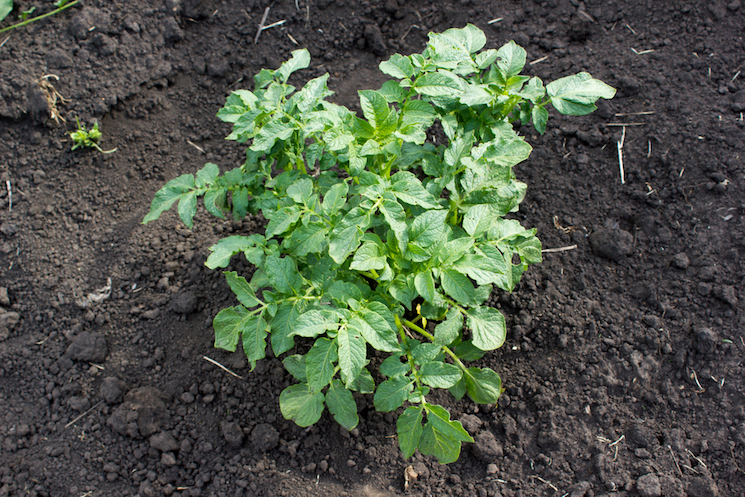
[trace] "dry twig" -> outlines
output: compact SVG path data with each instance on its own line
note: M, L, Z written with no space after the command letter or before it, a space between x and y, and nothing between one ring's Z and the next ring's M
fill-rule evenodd
M244 378L243 377L235 373L216 361L206 356L203 356L204 359L213 364L217 366L233 376L242 380Z
M259 25L256 35L255 34L254 44L257 44L267 18L268 14L270 10L270 6L268 6L265 10Z

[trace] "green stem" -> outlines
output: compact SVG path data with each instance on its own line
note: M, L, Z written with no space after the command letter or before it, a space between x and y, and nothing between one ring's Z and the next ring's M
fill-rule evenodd
M403 324L419 333L434 343L434 336L412 322L408 320L404 320ZM459 368L465 372L467 368L452 350L445 346L442 346L442 350L444 350L453 360Z
M31 19L27 19L13 25L0 29L0 33L1 33L20 27L25 26L31 23L53 15L57 14L70 7L71 7L79 2L79 0L74 0L74 1L48 13L35 17Z

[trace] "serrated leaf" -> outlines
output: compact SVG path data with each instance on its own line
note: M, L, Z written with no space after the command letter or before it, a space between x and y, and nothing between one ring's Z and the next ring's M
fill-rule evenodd
M460 337L463 327L464 318L461 312L454 308L453 308L448 311L445 320L435 326L434 340L433 343L440 345L448 345Z
M390 412L402 406L412 389L413 382L405 376L398 376L385 381L378 386L373 399L376 410L380 412Z
M522 70L526 62L527 53L524 49L511 40L510 42L504 45L498 50L497 54L499 58L497 65L501 72L505 80L518 75Z
M506 328L505 319L501 312L494 308L481 306L466 310L468 327L472 330L473 336L473 344L480 349L485 351L492 350L501 347L505 340L506 336Z
M411 370L408 362L401 363L401 356L395 354L385 359L381 364L379 368L379 373L391 378L393 378L405 375Z
M416 274L414 281L416 290L425 301L430 302L434 302L435 298L435 282L430 269L424 271Z
M386 253L385 248L373 243L363 243L355 253L349 269L361 271L378 270L384 268L386 263Z
M303 313L297 317L294 322L290 334L294 336L300 336L313 338L327 331L339 328L338 321L338 315L334 312L330 310L324 310L314 309Z
M443 269L440 278L443 290L458 302L464 305L476 305L475 289L468 277L453 269Z
M151 203L150 212L142 219L142 224L146 224L159 218L162 213L170 208L176 201L181 199L186 193L195 188L195 182L194 175L190 174L185 174L174 179L165 184L155 195Z
M420 373L422 381L426 384L435 388L449 388L455 385L462 377L462 371L455 365L437 361L433 361L425 364L420 368Z
M350 318L349 323L350 328L354 328L358 330L366 341L376 350L387 352L394 352L400 349L396 332L397 330L393 315L389 309L383 304L378 302L370 302L359 309L357 313Z
M195 186L199 188L204 187L208 185L213 185L216 181L219 174L219 168L216 164L212 163L206 163L196 174L195 182Z
M317 339L306 355L306 373L310 389L315 392L320 392L325 386L329 384L335 373L335 368L334 364L338 359L336 342L324 337Z
M395 78L400 79L411 78L414 74L414 69L408 57L398 54L394 54L389 60L381 62L379 65L379 69L385 74L387 74Z
M477 239L486 232L493 227L497 219L488 205L477 205L470 208L466 213L463 220L463 227L468 234Z
M256 296L254 291L244 277L240 276L235 272L224 272L225 277L228 284L240 303L247 308L258 306L263 304Z
M214 344L215 348L220 348L233 352L236 350L240 335L246 323L251 317L252 313L242 306L237 306L223 309L217 314L213 321L213 325L215 332L215 340Z
M292 73L298 70L307 68L309 66L311 58L310 54L307 49L302 49L296 50L291 53L292 57L288 60L281 64L280 68L275 71L275 74L282 83L286 82Z
M306 357L303 355L295 354L285 358L282 362L286 370L296 379L301 382L307 382L306 365Z
M615 95L616 90L603 82L595 79L589 73L581 72L577 74L561 78L546 85L546 90L552 104L560 113L570 115L584 115L596 110L595 102L600 98L609 99Z
M347 213L341 221L334 227L329 238L329 254L338 264L342 264L346 260L349 255L357 249L364 233L371 226L371 217L368 211L355 207Z
M395 196L405 203L412 205L417 205L429 209L440 209L441 207L434 196L428 191L424 187L421 181L413 174L407 171L400 171L391 176L392 186L391 190Z
M353 327L342 325L339 329L337 334L336 341L338 345L338 362L341 369L347 379L347 385L351 384L366 364L366 343L359 330Z
M280 258L278 255L271 255L266 257L264 268L272 286L278 291L285 294L297 294L302 285L303 279L297 269L295 261L289 257Z
M178 208L178 214L181 221L186 227L191 228L193 227L193 217L195 216L197 208L197 191L190 191L180 196Z
M397 423L397 434L401 451L404 458L407 459L413 455L419 444L423 430L422 423L424 411L424 407L420 405L418 406L410 406L405 409L398 418Z
M357 412L357 406L351 393L340 381L335 379L331 383L325 395L325 401L330 413L331 413L338 424L351 431L359 424L359 418Z
M279 401L281 413L286 420L293 420L299 427L306 427L315 424L320 418L323 412L324 406L324 394L320 392L313 392L307 384L302 383L287 387L281 392Z
M469 368L464 375L467 392L473 401L480 404L493 404L497 402L502 390L501 383L501 379L497 373L488 368L475 368Z

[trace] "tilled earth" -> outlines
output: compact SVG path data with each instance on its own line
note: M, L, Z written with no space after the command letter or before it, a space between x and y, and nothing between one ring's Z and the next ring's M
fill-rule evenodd
M739 0L548 0L544 1L264 0L168 0L164 2L87 0L57 16L0 36L0 495L343 496L433 495L518 496L740 496L745 494L745 387L742 362L745 349L745 166L744 7ZM528 270L515 294L492 296L509 320L507 345L479 362L501 373L506 390L497 407L440 399L477 439L448 467L418 454L405 462L396 447L395 416L376 413L369 398L359 397L361 424L349 434L327 417L303 430L279 415L278 393L292 381L277 358L266 359L251 373L243 356L212 349L211 319L234 300L221 274L203 266L210 245L225 235L263 230L260 218L227 224L199 213L193 232L180 225L173 211L151 226L140 225L155 191L167 180L215 161L225 170L242 163L242 147L224 140L230 129L214 117L230 90L249 86L261 67L276 68L294 48L308 47L315 58L298 82L328 72L336 101L356 109L356 90L376 87L384 80L376 65L394 53L420 52L429 33L472 22L484 30L493 49L512 39L529 51L527 73L551 80L583 70L619 89L617 96L588 117L552 117L545 136L523 129L535 152L516 172L530 187L518 219L527 227L537 226L545 248L567 250L544 253L545 262ZM76 117L89 126L98 120L108 154L69 148ZM626 183L621 183L617 143L622 142ZM266 25L285 20L254 37L267 6ZM240 379L215 366L206 356L238 374ZM23 1L8 19L35 3ZM251 271L239 260L230 269Z

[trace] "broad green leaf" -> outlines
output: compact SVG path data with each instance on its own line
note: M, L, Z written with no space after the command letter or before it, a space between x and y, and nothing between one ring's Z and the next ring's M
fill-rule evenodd
M421 367L420 372L421 378L424 383L435 388L450 388L458 382L462 376L462 372L457 366L443 362L438 361L434 361L425 364Z
M462 254L469 252L474 243L473 237L462 237L447 241L445 244L441 244L437 253L436 254L441 266L446 266L451 264L462 257Z
M500 284L504 281L505 275L509 274L510 268L505 263L504 257L500 254L496 257L489 257L485 255L473 254L466 254L461 258L454 262L452 267L458 271L467 275L479 285ZM487 247L487 254L492 254L491 247Z
M221 219L225 219L223 212L223 208L226 206L227 188L221 187L214 187L205 192L203 200L204 206L209 213L214 216Z
M359 207L355 207L347 213L341 221L334 227L329 238L329 255L339 264L343 264L349 255L357 249L364 233L371 226L371 216L368 212Z
M251 366L252 371L255 367L257 361L266 357L266 350L267 324L263 317L263 313L258 313L245 323L245 327L242 333L242 344L247 359Z
M324 406L324 394L320 392L313 392L306 383L302 383L287 387L281 392L279 401L281 413L285 419L292 420L300 427L306 427L315 424L320 418L323 412Z
M405 203L412 205L417 205L429 209L437 209L441 208L435 197L428 191L424 187L419 179L413 174L407 171L399 171L391 177L393 183L391 190L395 196Z
M313 79L307 82L303 88L293 97L299 111L304 114L315 108L319 103L319 101L332 93L327 88L328 72L322 76Z
M296 50L291 53L292 57L288 60L281 64L280 68L275 71L275 74L282 83L286 82L292 73L298 70L307 68L309 66L311 58L308 50L303 48L303 49Z
M447 229L445 222L448 212L445 210L429 210L416 217L409 228L409 243L415 243L421 247L426 248L430 246L440 239Z
M361 106L365 119L378 130L382 128L391 111L385 98L381 93L373 90L362 90L358 92L360 99Z
M358 392L362 394L370 394L374 393L375 389L375 383L370 373L367 368L363 368L360 373L357 377L347 389ZM342 375L342 380L346 379Z
M11 0L0 0L0 21L4 20L12 10L13 8L13 1Z
M363 243L355 253L349 269L361 271L368 271L372 269L376 270L383 269L386 263L386 254L385 247L382 247L374 243Z
M204 187L208 185L213 185L216 181L219 174L219 168L216 164L212 163L206 163L196 174L195 182L195 186L199 188Z
M532 109L532 120L535 128L540 134L544 134L546 130L547 123L549 116L548 110L544 107L534 106Z
M186 227L191 228L193 227L193 218L196 214L197 206L197 191L191 191L181 195L178 206L178 214L181 221Z
M476 305L475 289L468 277L453 269L443 269L440 278L443 290L458 302L464 305Z
M196 187L195 182L194 175L190 174L185 174L174 179L165 184L155 195L151 203L150 212L142 219L142 224L146 224L159 218L162 213L170 208L176 201L181 199L185 194Z
M344 325L342 325L339 329L337 334L336 341L338 345L338 363L347 380L347 386L351 384L366 364L366 343L358 329Z
M281 258L276 255L269 255L266 259L264 268L271 284L277 291L286 294L297 294L301 288L303 283L303 279L297 269L294 259L287 257Z
M464 375L467 391L473 401L480 404L492 404L497 402L502 390L501 379L497 373L488 368L474 368L468 368Z
M398 81L392 80L384 82L379 91L386 99L387 103L397 103L401 104L405 98L407 93L407 90L399 85Z
M296 129L296 125L289 122L284 122L278 118L264 125L255 137L250 149L259 152L269 152L272 148L277 140L287 140Z
M333 185L324 196L322 204L322 210L327 216L331 216L339 212L346 202L346 199L348 190L348 186L346 182L340 182Z
M407 407L397 420L397 434L401 451L404 458L407 459L413 455L419 444L423 430L422 424L424 409L423 405L411 406Z
M385 192L379 208L385 220L395 234L399 246L399 250L405 251L406 245L408 241L408 237L406 219L406 213L404 209L391 192Z
M338 359L336 342L323 337L317 339L306 355L306 373L310 389L315 392L320 392L332 379L335 373L335 368L334 364Z
M304 257L311 253L318 253L325 250L327 238L329 230L325 224L318 222L311 222L310 224L297 226L285 240L290 249L291 254L298 257Z
M337 422L346 429L351 431L359 424L359 418L357 412L357 406L350 391L338 380L334 379L331 383L325 395L325 401L329 411Z
M224 272L227 282L241 304L247 308L258 306L263 304L256 296L254 291L244 277L240 276L235 272Z
M376 141L370 138L362 147L359 152L359 156L374 156L380 154L381 152L380 144Z
M435 302L435 282L430 269L424 271L416 274L414 281L416 289L420 296L427 302Z
M441 464L448 464L457 460L459 456L462 442L474 442L473 438L464 430L460 422L451 420L448 412L439 405L425 404L425 408L427 412L427 421L424 427L419 446L420 452L424 455L435 455Z
M409 100L404 105L402 114L403 116L401 128L405 128L408 126L416 125L422 129L425 130L432 126L437 116L435 109L427 102L420 100Z
M220 240L214 245L209 248L211 253L205 264L209 269L215 269L219 267L224 268L228 265L232 256L240 252L247 252L254 248L259 244L263 245L264 239L261 235L252 235L248 236L234 235ZM250 259L252 263L256 264L258 263Z
M249 320L252 318L253 314L241 305L223 309L217 314L213 321L213 325L215 332L215 340L214 344L215 348L220 348L233 352L236 350L240 335Z
M388 292L408 309L410 310L412 301L418 296L414 283L414 275L410 274L405 275L403 274L398 274L393 280L388 288Z
M336 280L329 289L329 293L332 297L334 299L347 306L349 306L353 301L360 302L364 297L363 290L358 285L354 283Z
M467 318L467 323L473 334L473 344L480 349L485 351L492 350L501 347L505 340L506 336L506 329L505 318L499 310L491 307L480 306L466 310Z
M495 223L497 219L488 205L476 205L469 209L463 219L463 227L468 234L477 239L491 228Z
M463 93L462 84L457 76L443 72L432 72L421 75L414 81L414 88L417 93L432 97L446 97L457 98Z
M417 345L411 351L412 356L416 365L423 365L432 361L441 353L441 346L431 343L425 342Z
M391 378L402 376L408 373L411 369L408 362L401 363L401 356L395 354L385 359L381 364L379 368L380 373Z
M397 334L397 330L393 315L389 309L383 304L378 302L369 302L350 318L349 323L350 328L354 328L358 330L366 341L376 350L387 352L394 352L400 350Z
M474 361L478 360L484 356L486 352L476 347L472 342L472 340L466 340L457 345L454 351L459 358L463 361Z
M459 338L462 331L464 319L462 313L453 307L448 312L445 320L435 326L434 343L438 345L449 345L458 338Z
M479 70L485 69L497 60L498 56L498 51L494 49L489 49L478 53L475 57L474 60Z
M377 411L382 412L390 412L402 406L412 389L413 381L409 380L407 376L398 376L385 381L378 386L373 399L374 405Z
M290 335L313 338L329 330L333 330L338 328L338 315L330 310L324 310L314 309L303 313L295 319Z
M218 111L216 115L218 118L224 122L231 123L231 124L236 122L250 109L248 109L242 105L226 105Z
M307 382L306 365L306 357L303 355L296 354L287 357L282 361L285 368L294 378L301 382Z
M239 220L245 217L247 213L248 209L249 197L249 192L246 187L243 187L233 190L231 199L233 204L233 216L235 220Z
M297 180L286 189L287 196L293 199L296 203L308 205L313 192L313 181L306 177L304 177Z
M271 343L274 354L277 357L293 348L295 344L294 337L291 333L295 326L295 322L304 310L306 306L306 300L294 300L290 301L286 301L280 304L271 322Z
M460 97L460 103L470 107L479 105L488 104L497 97L488 91L487 92L488 85L481 85L469 84L464 86L464 92Z
M595 101L599 98L610 99L615 95L616 90L603 82L595 79L589 73L581 72L577 74L561 78L546 85L546 90L552 104L560 113L570 115L583 115L588 114L596 109Z
M414 69L408 57L398 54L394 54L389 60L381 62L379 65L380 70L385 74L387 74L397 79L402 79L414 77Z
M499 58L497 65L505 79L507 80L519 74L525 65L527 52L513 41L511 41L504 45L498 50L497 54Z
M459 44L470 54L477 52L485 46L487 40L484 32L473 24L468 23L467 25L462 28L452 28L445 31L441 34L454 42Z

